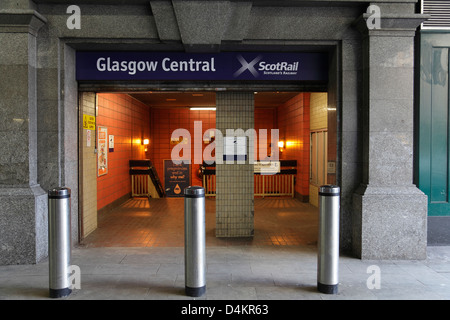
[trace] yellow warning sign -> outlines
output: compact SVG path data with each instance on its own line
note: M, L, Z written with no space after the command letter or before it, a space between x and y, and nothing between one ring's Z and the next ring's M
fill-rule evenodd
M95 130L95 116L83 114L83 129L94 130Z

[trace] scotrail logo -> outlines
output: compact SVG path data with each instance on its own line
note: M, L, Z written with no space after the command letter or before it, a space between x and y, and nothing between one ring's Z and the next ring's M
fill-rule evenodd
M263 56L259 55L249 62L241 55L237 55L237 60L240 62L241 66L234 74L235 78L239 77L243 73L248 70L253 76L255 78L259 77L261 71L265 75L296 75L298 71L299 63L298 61L281 61L271 62L263 61Z
M262 55L259 55L250 62L248 62L241 56L243 55L238 55L237 58L241 64L241 68L234 73L234 77L237 77L241 75L244 71L249 70L249 71L255 78L259 76L259 74L255 68L256 63L257 63L262 59Z

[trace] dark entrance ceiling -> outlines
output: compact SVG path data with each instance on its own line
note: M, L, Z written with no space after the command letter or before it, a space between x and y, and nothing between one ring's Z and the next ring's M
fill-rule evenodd
M215 107L215 92L179 92L155 91L157 92L139 93L129 93L129 95L142 102L150 107L160 108L167 107ZM298 94L298 92L257 92L255 95L255 108L272 108L277 107Z

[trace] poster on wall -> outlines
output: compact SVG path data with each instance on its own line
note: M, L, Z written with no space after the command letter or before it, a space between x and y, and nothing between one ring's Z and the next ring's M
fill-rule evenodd
M184 189L190 186L190 165L185 163L177 164L173 163L172 160L164 160L164 186L165 192L167 197L184 197Z
M97 157L98 160L97 164L97 168L98 176L101 176L107 174L108 170L108 163L107 159L108 153L108 143L107 128L102 126L98 126Z

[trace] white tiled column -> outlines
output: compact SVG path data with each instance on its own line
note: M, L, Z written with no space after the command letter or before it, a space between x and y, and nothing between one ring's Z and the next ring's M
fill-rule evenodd
M95 116L96 102L96 94L92 92L82 92L79 96L81 112L80 115L80 127L79 142L80 156L79 160L80 164L80 182L81 192L79 196L79 204L81 208L82 219L81 230L81 237L84 238L97 228L97 155L95 152L96 131L91 129L91 143L89 147L87 144L87 140L88 130L82 127L82 120L83 115L88 115Z
M247 159L244 164L236 161L232 164L225 162L216 164L216 237L246 237L253 236L254 230L254 182L253 163L249 163L249 151L253 150L253 145L251 139L247 138ZM254 97L252 92L220 92L216 94L216 128L222 132L225 138L227 129L241 129L244 133L249 129L254 129ZM216 157L223 157L223 144L216 140ZM243 136L238 134L235 136Z

